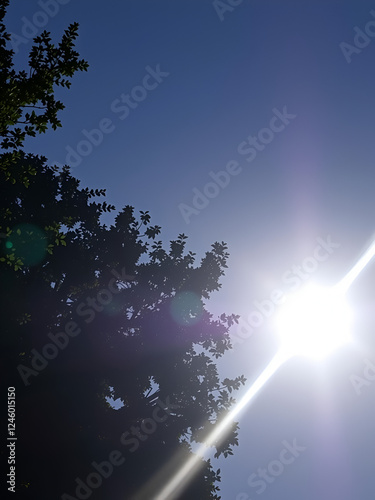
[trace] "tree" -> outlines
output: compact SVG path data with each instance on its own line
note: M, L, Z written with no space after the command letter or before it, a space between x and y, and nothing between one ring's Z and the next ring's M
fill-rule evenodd
M161 233L160 226L152 225L149 213L145 211L135 216L133 207L125 206L116 216L111 227L101 224L101 215L116 208L96 199L105 196L105 191L82 188L67 166L61 169L48 165L46 158L26 153L23 149L24 138L60 125L57 113L64 106L54 99L54 85L70 86L64 77L72 77L75 71L87 68L87 62L79 61L74 46L78 25L70 26L56 49L47 31L35 39L30 58L30 73L12 71L12 50L7 49L8 34L0 21L1 97L7 101L0 111L0 128L3 139L0 160L1 303L3 307L1 346L1 373L2 387L16 387L17 487L18 498L150 498L147 486L154 488L153 478L163 484L192 453L192 444L201 442L227 413L235 401L231 393L245 383L244 376L220 381L215 361L231 348L228 330L238 317L222 315L216 319L207 311L206 304L212 293L220 288L228 256L225 243L214 243L197 267L194 254L186 249L186 236L181 234L165 249L157 238ZM201 469L179 498L218 499L220 472L214 470L210 460L201 460ZM232 427L216 445L216 456L232 454L237 441L238 424L234 421ZM122 401L123 406L116 410L106 401L109 396ZM2 22L8 2L2 0L0 10ZM159 473L165 467L165 473L160 480ZM35 108L30 114L26 106ZM146 493L140 493L146 483Z

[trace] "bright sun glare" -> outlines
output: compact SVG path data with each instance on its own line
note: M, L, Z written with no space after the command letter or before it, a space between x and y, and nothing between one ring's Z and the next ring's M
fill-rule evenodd
M176 497L176 492L183 490L184 486L192 479L195 469L200 465L200 458L204 457L207 447L211 446L233 421L236 416L246 407L287 359L295 355L306 355L318 359L323 358L335 349L351 340L350 332L351 328L352 313L346 300L345 294L354 281L370 262L375 255L375 240L364 254L338 284L330 288L325 288L314 285L307 286L297 293L289 296L281 308L276 320L276 328L281 338L282 344L279 351L222 422L210 435L204 444L200 448L163 487L156 496L156 500L168 500Z
M311 285L296 293L288 296L276 319L276 325L282 344L281 348L285 351L288 356L297 355L306 355L318 359L323 358L336 348L350 341L350 334L351 312L346 300L344 291L340 287L324 288Z

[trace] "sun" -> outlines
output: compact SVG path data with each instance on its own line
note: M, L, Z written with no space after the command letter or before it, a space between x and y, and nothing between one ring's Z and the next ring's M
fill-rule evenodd
M279 311L276 320L276 327L281 340L281 348L287 356L303 355L319 359L323 358L335 349L350 341L351 312L344 293L340 287L325 288L314 285L308 285L299 292L289 295Z

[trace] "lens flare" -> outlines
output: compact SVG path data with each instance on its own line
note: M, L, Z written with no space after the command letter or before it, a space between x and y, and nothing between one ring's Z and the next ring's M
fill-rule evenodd
M203 305L201 300L199 296L195 293L187 291L182 292L178 292L172 300L170 310L172 316L176 322L182 325L187 326L191 326L197 323L200 319L202 315L203 309Z

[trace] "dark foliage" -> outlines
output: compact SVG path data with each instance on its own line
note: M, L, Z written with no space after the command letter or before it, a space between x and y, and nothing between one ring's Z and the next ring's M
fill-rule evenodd
M113 450L119 450L125 459L89 498L96 499L152 498L151 492L139 493L150 479L166 467L164 475L158 476L150 488L163 484L192 454L192 444L201 443L234 403L232 392L245 382L244 378L219 380L215 361L230 348L228 329L236 317L223 315L215 320L204 305L212 292L219 290L228 255L225 243L214 243L197 267L194 253L186 251L186 235L180 234L166 250L157 238L162 229L152 224L149 212L141 212L137 218L129 205L118 213L112 226L101 224L101 215L115 208L99 199L105 196L104 190L82 189L67 167L60 169L48 165L45 158L26 153L23 149L24 138L61 125L56 113L64 107L54 96L56 86L70 87L69 79L77 70L87 70L87 62L78 59L74 46L78 25L72 24L56 47L46 31L35 38L29 61L29 71L14 72L12 62L13 52L7 48L8 35L2 22L8 2L0 1L0 134L2 138L0 161L0 200L1 360L1 384L5 395L7 385L16 387L17 498L34 499L77 498L75 477L85 480L94 470L91 462L107 461ZM219 471L214 470L210 461L201 461L201 467L187 488L178 498L218 499ZM237 443L237 426L236 422L216 446L217 456L230 454ZM116 411L105 399L109 396L122 399L123 407ZM152 430L149 434L142 431L143 440L130 435L132 426ZM133 438L132 445L124 442L126 437ZM37 353L51 358L44 362ZM155 411L160 421L155 424Z

